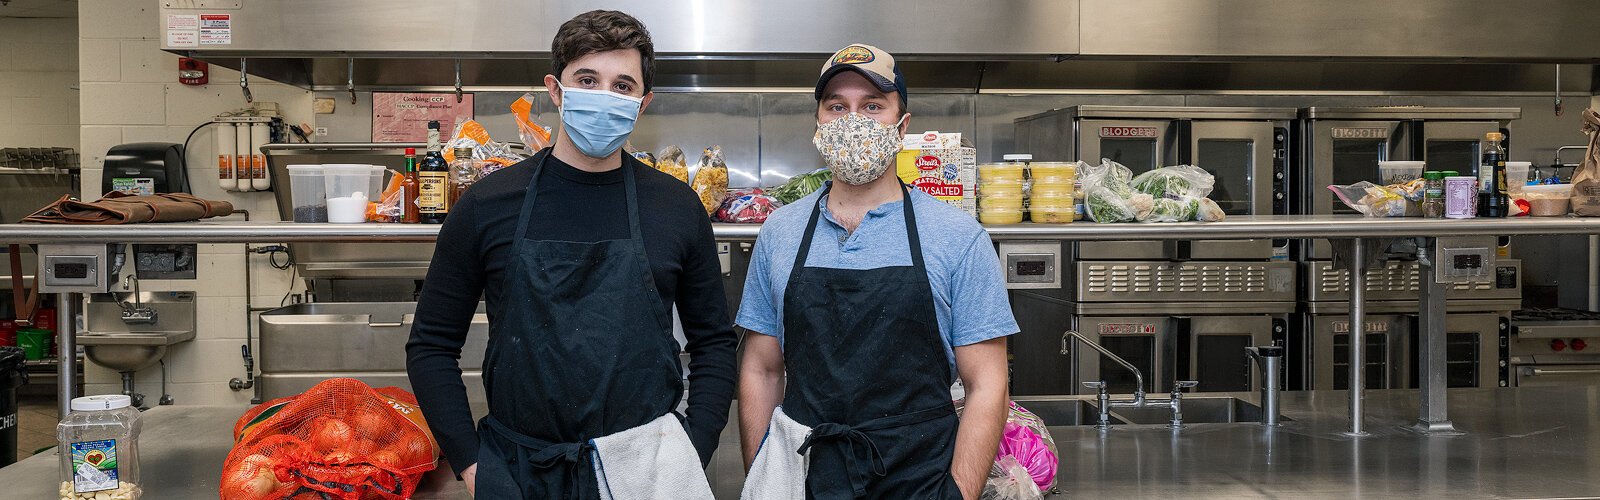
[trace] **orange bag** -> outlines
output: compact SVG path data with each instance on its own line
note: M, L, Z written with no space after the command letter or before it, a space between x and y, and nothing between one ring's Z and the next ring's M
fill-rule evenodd
M423 419L414 395L395 387L374 389L355 379L337 378L324 381L300 395L272 400L251 408L235 425L235 444L224 464L219 496L224 500L287 499L315 499L334 498L345 500L410 498L424 473L436 468L440 451Z

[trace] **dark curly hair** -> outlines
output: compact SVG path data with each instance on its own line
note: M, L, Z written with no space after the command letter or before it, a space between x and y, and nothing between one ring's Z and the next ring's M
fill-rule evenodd
M562 24L552 42L551 53L553 74L559 78L565 68L571 61L589 54L624 49L634 49L639 51L642 61L643 91L650 92L653 87L654 67L654 49L651 37L644 25L634 17L619 11L595 10L578 15Z

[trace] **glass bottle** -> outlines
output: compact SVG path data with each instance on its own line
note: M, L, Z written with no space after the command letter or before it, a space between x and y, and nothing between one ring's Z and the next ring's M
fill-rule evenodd
M1444 186L1444 171L1428 171L1423 174L1424 182L1424 193L1422 205L1423 216L1427 218L1443 218L1445 211Z
M419 186L418 203L421 222L425 224L442 224L448 214L450 198L449 166L443 158L440 137L440 123L431 120L428 124L428 150L419 170Z
M460 200L463 193L481 177L480 166L481 161L472 159L473 147L456 147L454 151L454 160L451 164L450 179L452 188L450 199L454 203Z
M417 161L414 148L405 148L405 169L402 180L400 201L402 208L402 223L420 223L420 216L418 205L418 174Z
M1509 201L1505 184L1506 172L1506 152L1502 145L1505 136L1499 132L1488 132L1485 138L1488 144L1484 150L1478 172L1479 188L1478 217L1505 217L1509 215Z

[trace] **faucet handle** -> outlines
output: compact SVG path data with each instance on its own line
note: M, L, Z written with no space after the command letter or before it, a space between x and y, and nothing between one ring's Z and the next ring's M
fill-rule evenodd
M1087 388L1094 389L1104 389L1106 386L1106 382L1102 381L1087 381L1082 383L1082 385Z
M1173 392L1178 394L1183 389L1187 389L1197 387L1199 381L1174 381Z

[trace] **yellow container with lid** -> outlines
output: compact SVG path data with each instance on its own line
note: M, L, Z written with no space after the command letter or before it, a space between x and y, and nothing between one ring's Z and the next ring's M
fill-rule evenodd
M1068 223L1075 220L1073 201L1070 197L1063 199L1046 201L1042 200L1034 200L1030 208L1030 219L1036 223Z
M1019 163L984 163L977 166L979 176L978 180L979 186L994 183L1014 183L1021 184L1024 179L1024 165Z
M1020 207L1016 209L1002 208L980 208L978 216L980 222L984 224L1015 224L1023 222L1023 212Z
M1077 176L1077 162L1034 162L1029 164L1029 170L1030 178L1039 183L1041 179L1046 179L1055 178L1066 179L1068 183Z
M978 205L980 209L1005 209L1021 211L1023 208L1023 197L1019 195L1011 196L996 196L980 197L978 201Z
M1035 184L1030 191L1030 200L1034 200L1064 198L1070 201L1075 195L1075 190L1073 184Z
M989 197L1016 197L1021 198L1024 193L1024 185L1020 183L999 183L997 184L983 184L978 187L978 196L980 200Z

